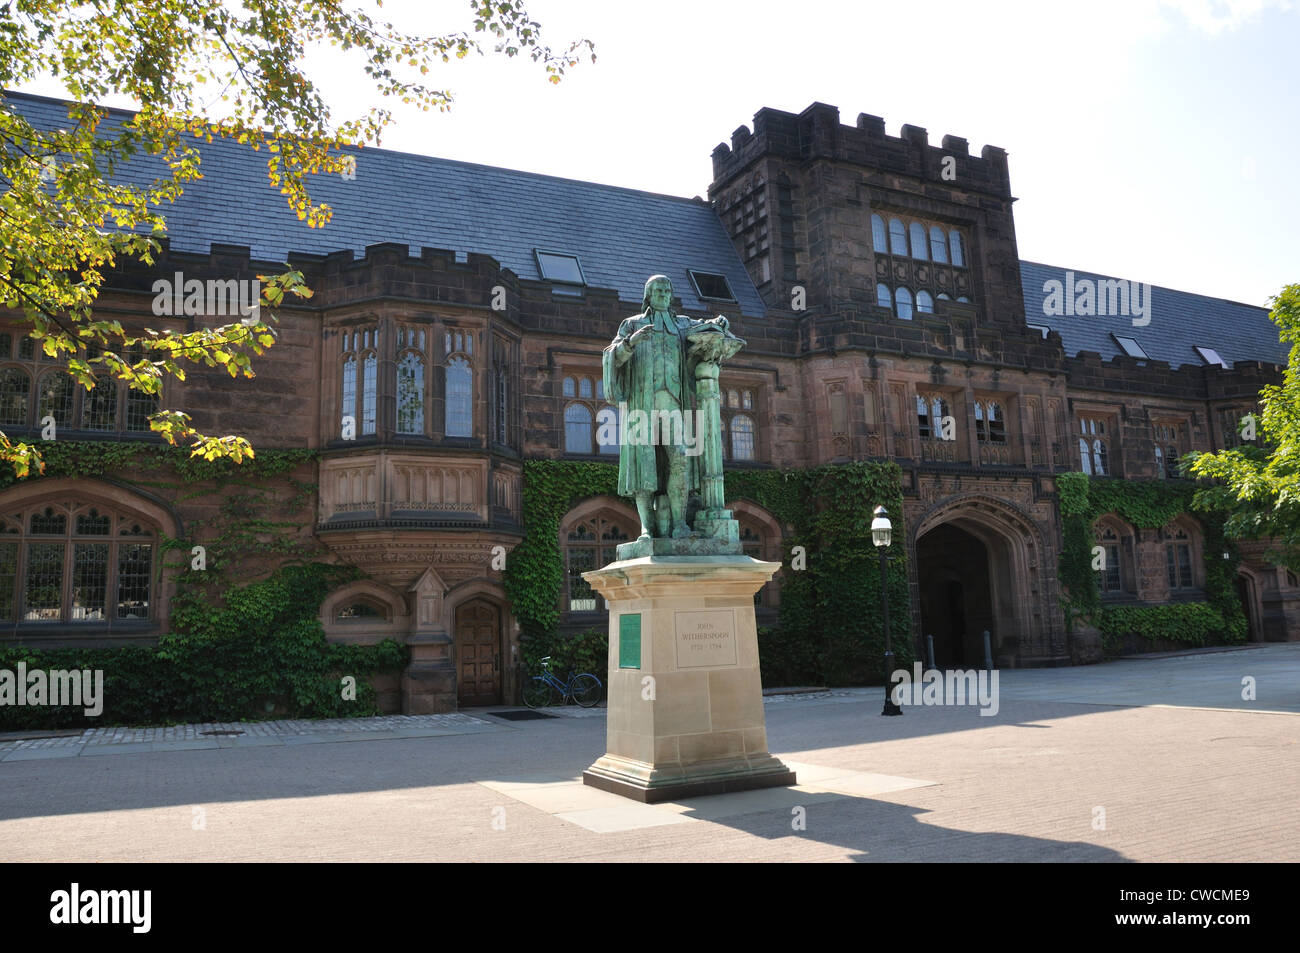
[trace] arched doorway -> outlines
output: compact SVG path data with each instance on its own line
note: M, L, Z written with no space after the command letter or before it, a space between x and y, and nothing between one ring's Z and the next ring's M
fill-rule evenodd
M1055 581L1049 570L1055 559L1045 547L1042 530L1026 512L1014 502L980 493L967 493L936 502L916 520L911 549L915 555L914 618L919 621L917 650L924 653L924 634L935 634L937 664L979 668L984 661L983 631L989 631L994 665L1001 667L1060 664L1069 659L1062 621L1055 604Z
M499 704L501 700L501 638L500 614L497 607L484 599L473 599L457 607L455 614L455 640L458 707L468 707Z
M943 524L928 533L918 541L916 555L920 590L922 635L933 635L936 664L941 668L978 668L983 662L982 631L993 628L988 549L984 542L969 532L953 524Z

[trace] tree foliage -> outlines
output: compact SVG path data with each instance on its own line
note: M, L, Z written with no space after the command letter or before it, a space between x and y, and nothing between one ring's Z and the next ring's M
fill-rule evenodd
M1269 557L1293 570L1300 570L1300 284L1291 284L1271 300L1270 318L1278 327L1281 340L1290 345L1289 363L1281 385L1266 385L1260 392L1261 411L1256 426L1256 440L1214 453L1191 454L1187 465L1194 476L1213 479L1217 484L1197 490L1195 505L1198 510L1228 510L1224 529L1229 538L1270 539L1277 545Z
M547 46L521 0L469 0L471 29L432 37L410 34L339 0L244 0L236 5L216 0L5 0L0 3L0 91L53 78L74 101L63 128L38 127L0 92L0 175L7 189L0 201L0 307L20 312L47 355L65 358L68 372L89 390L99 374L117 377L136 390L157 395L166 376L184 380L186 364L224 367L232 377L253 377L251 360L275 342L274 317L259 310L235 323L212 327L125 328L118 320L94 317L92 309L108 271L129 261L151 264L167 228L163 209L200 175L201 144L225 138L267 154L268 182L312 228L330 220L330 206L311 201L307 175L344 171L353 160L344 147L375 144L393 116L378 106L361 116L336 119L313 77L322 68L314 53L332 47L346 54L375 94L428 110L449 108L451 93L425 84L432 67L491 49L510 58L527 53L556 83L592 44L578 40L559 53ZM254 452L244 437L200 434L181 411L163 410L151 417L151 428L206 459L243 460ZM308 296L301 273L261 276L261 303L274 310L287 294ZM42 464L36 448L0 435L0 456L21 476ZM111 96L128 96L140 109L125 120L98 105Z

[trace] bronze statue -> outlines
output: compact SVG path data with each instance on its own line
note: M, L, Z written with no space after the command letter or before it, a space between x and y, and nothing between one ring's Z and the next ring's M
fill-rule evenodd
M740 349L745 342L731 334L725 316L699 320L671 313L672 283L665 275L654 275L645 284L642 313L623 320L612 343L604 351L602 363L605 395L618 408L620 428L618 494L634 498L641 523L640 544L659 537L680 540L703 536L725 538L735 533L718 533L712 522L701 527L700 519L734 523L723 508L719 398L717 382L719 364Z

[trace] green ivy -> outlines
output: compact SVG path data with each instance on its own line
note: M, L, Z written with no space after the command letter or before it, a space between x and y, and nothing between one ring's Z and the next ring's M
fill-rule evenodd
M1219 610L1204 602L1141 606L1109 606L1100 610L1096 617L1097 626L1103 634L1103 645L1110 654L1119 650L1123 636L1134 634L1149 640L1159 639L1184 643L1193 646L1204 646L1208 639L1221 635L1225 628L1224 618Z
M175 572L175 590L168 619L170 630L152 647L42 650L18 646L0 648L0 667L12 669L21 660L31 669L102 669L106 675L104 715L90 720L78 709L47 707L0 707L1 728L40 728L106 724L151 724L266 717L270 713L313 718L376 714L374 691L365 675L403 668L409 650L390 639L374 647L328 644L317 615L327 592L360 576L359 570L320 562L325 550L308 533L315 484L293 478L294 470L318 457L312 450L265 450L239 464L190 457L187 450L149 443L57 441L42 448L46 472L21 482L58 477L117 478L154 490L175 502L200 497L220 499L217 516L188 522L185 539L162 538L153 582L157 589L164 567ZM207 564L202 571L191 568L191 549L203 545ZM348 674L356 678L356 700L345 699L340 679ZM259 557L276 567L266 579L256 580ZM0 488L17 482L9 471L0 476Z
M559 527L564 515L580 500L593 496L615 494L617 489L617 466L609 463L529 460L524 463L523 478L522 522L526 529L525 536L512 552L504 575L503 584L524 639L550 635L557 628L564 570L559 545Z
M1236 545L1224 535L1225 513L1204 511L1197 516L1203 531L1206 602L1172 606L1102 607L1096 574L1092 567L1092 549L1096 544L1092 525L1102 515L1113 512L1138 529L1159 529L1180 515L1191 512L1196 490L1194 484L1168 481L1132 481L1091 477L1083 473L1066 473L1057 477L1058 500L1062 517L1063 548L1057 564L1067 628L1071 629L1077 620L1090 620L1106 633L1106 626L1130 626L1123 630L1154 638L1177 638L1164 634L1180 620L1187 622L1191 636L1184 640L1200 646L1210 636L1227 644L1247 641L1248 623L1237 600L1235 577L1240 555ZM1208 612L1184 611L1183 606L1200 606ZM1172 614L1153 611L1165 609L1180 610Z
M165 634L154 647L42 650L25 647L0 647L0 668L15 670L19 661L32 669L97 669L105 671L104 714L87 718L82 708L0 706L0 727L4 730L126 724L136 725L240 720L275 715L294 717L342 717L377 714L374 691L365 675L398 670L406 665L408 648L390 639L374 646L328 644L316 614L327 592L360 575L351 567L308 564L283 566L268 578L231 591L223 608L214 609L198 632ZM342 677L355 677L356 699L344 698Z
M541 673L540 660L548 655L551 659L551 671L563 680L571 672L576 674L587 673L596 675L603 683L607 680L608 664L608 634L602 629L588 629L576 635L567 636L557 632L549 633L534 637L523 643L521 652L525 676L530 677Z
M803 470L739 469L725 472L727 499L748 499L770 511L786 529L780 630L765 639L769 647L787 641L790 647L774 650L793 657L816 651L816 674L806 674L811 666L800 662L799 680L838 684L880 683L883 679L884 632L879 567L869 532L875 505L886 505L894 526L887 580L896 666L911 665L910 593L902 509L901 470L896 464L872 462L830 466ZM617 493L617 466L611 462L533 461L524 463L523 500L524 540L512 551L503 582L525 640L537 640L549 650L555 647L564 575L558 528L565 515L584 498ZM801 569L794 569L794 546L802 547Z

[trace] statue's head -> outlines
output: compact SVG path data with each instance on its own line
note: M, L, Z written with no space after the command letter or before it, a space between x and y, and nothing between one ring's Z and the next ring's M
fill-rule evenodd
M667 276L661 275L652 275L645 283L643 299L643 305L647 310L660 311L668 311L672 302L673 290L671 281Z

